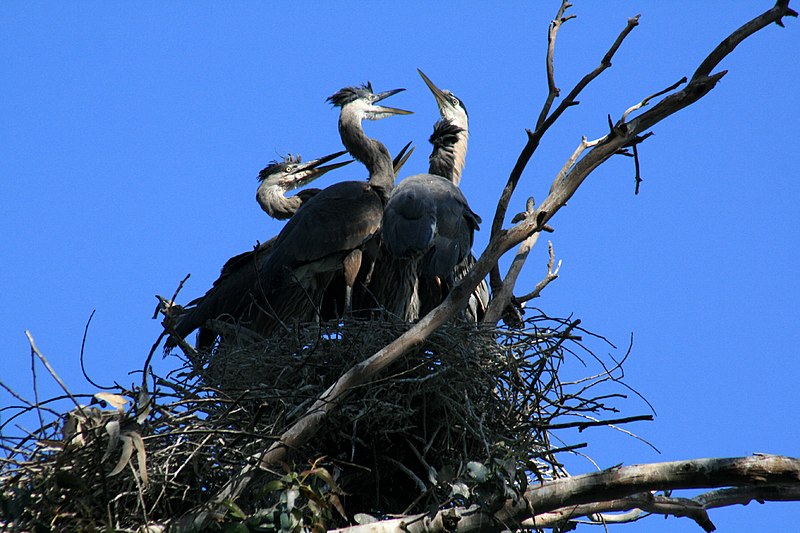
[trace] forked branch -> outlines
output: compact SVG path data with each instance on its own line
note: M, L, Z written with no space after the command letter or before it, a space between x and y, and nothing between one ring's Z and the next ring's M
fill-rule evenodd
M534 131L527 130L528 140L520 154L515 165L501 194L492 223L491 234L492 239L500 234L510 201L525 168L538 147L543 136L562 114L568 108L578 104L577 98L583 89L611 65L611 60L625 39L638 24L639 16L628 19L626 26L603 57L599 65L578 82L554 111L549 113L552 103L559 93L554 80L553 51L557 32L561 24L572 17L564 17L564 12L571 5L564 0L555 19L551 24L548 40L547 68L549 92ZM490 282L493 292L498 292L502 283L498 266L494 265L491 271Z

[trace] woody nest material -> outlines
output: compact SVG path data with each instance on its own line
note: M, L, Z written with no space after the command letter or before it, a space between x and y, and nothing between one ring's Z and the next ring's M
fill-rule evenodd
M478 504L490 511L535 480L566 476L556 455L583 445L552 445L550 428L558 421L616 410L606 404L616 394L591 395L592 384L607 382L617 366L575 383L563 384L558 375L564 361L586 352L578 323L539 315L526 320L523 328L511 330L480 330L473 325L445 324L421 346L383 374L355 390L304 448L291 451L290 462L257 478L231 508L227 520L269 530L302 527L327 528L374 516L425 511L456 505ZM300 418L320 394L356 363L363 361L410 326L399 323L353 320L343 324L322 323L260 340L241 334L191 362L181 357L183 367L163 377L149 375L147 391L120 391L97 398L120 406L112 409L93 405L72 409L64 416L52 410L50 421L25 439L2 438L5 453L0 474L0 523L26 530L44 527L59 529L113 528L123 531L176 519L206 504L249 460ZM30 413L38 408L32 404L17 408ZM123 400L128 397L133 407L126 410Z

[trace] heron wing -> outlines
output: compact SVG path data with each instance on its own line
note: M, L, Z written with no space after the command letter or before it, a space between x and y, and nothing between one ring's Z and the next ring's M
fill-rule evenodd
M435 276L442 278L452 278L454 268L464 260L471 250L475 230L479 228L480 217L471 210L461 190L450 181L434 175L429 187L428 194L435 204L436 208L437 231L421 267L422 275Z
M264 243L258 244L254 249L237 255L229 259L223 266L219 277L205 295L190 302L186 307L183 314L177 318L173 328L183 339L196 329L201 328L197 348L208 348L217 335L202 328L206 321L224 316L228 316L240 319L252 300L253 293L257 288L259 266L269 257L275 238ZM175 344L168 340L166 347L170 348Z
M409 257L423 253L429 249L437 230L436 206L429 192L432 175L416 175L404 179L393 192L385 208L382 232L383 239L388 249L395 257L402 258Z
M274 245L272 254L262 267L263 281L274 283L286 268L292 269L318 262L321 269L326 270L340 268L342 256L362 246L378 232L384 208L380 198L367 182L340 182L327 188L301 207L280 233Z

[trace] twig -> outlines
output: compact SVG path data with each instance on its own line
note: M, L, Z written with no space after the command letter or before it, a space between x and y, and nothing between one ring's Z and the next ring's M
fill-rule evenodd
M552 242L548 241L549 258L547 275L542 280L538 282L534 290L522 296L515 297L516 301L522 304L526 302L539 297L544 288L557 278L563 261L559 260L557 265L554 266L554 252Z
M153 345L145 361L142 371L142 383L141 388L147 391L147 378L151 360L154 354L164 337L170 335L177 342L194 363L191 355L197 356L195 351L190 347L187 353L184 345L188 346L184 339L174 332L171 313L170 312L179 293L182 289L185 283L190 277L191 274L187 274L179 283L170 300L166 303L163 297L156 295L159 302L154 314L154 319L160 310L165 316L165 327Z
M635 168L635 187L634 194L637 195L639 194L640 186L643 180L641 177L640 168L640 161L639 161L637 145L634 144L632 148L633 152Z
M37 374L36 373L35 356L36 350L33 344L32 339L26 330L26 335L27 335L32 348L31 353L31 365L32 383L34 394L34 404L36 408L37 415L39 419L40 427L44 427L44 422L43 417L41 411L38 407L40 403L39 399L38 386Z
M581 432L589 427L606 426L613 424L629 423L639 421L653 421L653 415L639 415L629 417L614 419L576 422L553 424L549 424L541 429L552 430L570 428L578 428L578 431Z
M33 354L35 354L43 363L48 371L65 393L69 397L80 412L82 416L86 416L83 410L83 407L72 394L45 357L38 349L31 334L28 330L24 330L27 337ZM36 401L38 405L38 396Z
M538 240L540 232L536 232L526 238L520 245L516 254L499 290L494 292L493 297L487 310L483 320L483 324L496 324L499 320L503 312L510 302L513 289L530 252L532 248Z
M17 393L3 382L0 379L0 386L4 389L15 398L21 402L29 406L30 407L34 407L38 402L38 401L34 404L33 404L23 397ZM0 409L0 410L1 411L6 408Z
M112 390L116 387L103 386L96 383L90 378L86 370L84 362L85 346L89 327L96 310L95 308L91 313L86 323L82 340L79 360L82 373L87 382L96 388L102 390Z
M630 113L647 105L652 99L672 91L681 85L687 82L687 78L685 76L672 85L645 98L640 102L630 107L624 111L620 119L621 122L625 122L627 117Z
M554 66L554 55L556 39L559 30L562 24L567 21L576 17L576 15L565 16L565 12L571 5L567 0L563 0L555 18L551 21L548 32L548 44L546 56L546 68L548 88L548 95L543 106L536 123L537 129L541 127L544 123L555 99L559 96L560 92L555 83Z

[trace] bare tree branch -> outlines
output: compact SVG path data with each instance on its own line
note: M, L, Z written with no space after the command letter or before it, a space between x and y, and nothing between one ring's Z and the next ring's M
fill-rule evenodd
M536 123L536 129L541 128L547 118L553 103L560 93L560 89L556 86L554 70L554 57L556 38L561 25L565 22L576 17L576 15L565 16L566 10L572 6L567 0L563 0L556 16L550 23L548 31L548 45L546 57L546 67L548 87L548 95L543 106Z
M653 421L653 415L638 415L636 416L626 417L622 418L592 421L579 421L567 423L551 424L546 427L549 430L571 428L578 428L578 431L581 432L590 427L601 426L605 427L611 424L619 424L640 421Z
M443 510L432 516L418 515L336 530L349 533L372 533L394 531L423 532L454 531L464 532L497 530L498 526L510 528L553 527L577 517L588 516L598 522L622 522L634 520L643 515L637 509L649 513L689 517L707 531L714 531L714 526L707 514L708 509L746 503L750 501L800 501L800 488L796 485L800 477L800 459L773 455L757 455L749 457L688 460L613 468L599 472L544 482L528 489L522 499L515 501L509 500L504 508L491 516L474 507ZM722 487L737 487L705 493L692 499L652 495L652 491ZM624 515L599 514L616 511L633 511Z
M500 288L494 292L492 300L484 318L484 323L493 324L498 321L511 300L518 276L527 259L530 251L538 239L539 230L537 232L527 237L520 246L519 250ZM592 141L587 141L586 137L583 137L580 144L567 160L557 175L551 187L550 192L562 181L584 151L600 143L603 139ZM530 205L526 212L528 217L534 215L535 211Z
M774 7L742 26L727 37L710 53L693 74L692 81L710 76L712 70L745 39L773 22L783 27L782 17L797 17L798 13L788 6L790 0L778 0Z
M566 109L579 103L576 99L582 90L605 70L611 66L611 60L616 52L630 32L638 25L639 16L628 19L627 25L603 57L599 66L582 78L569 93L552 114L542 121L542 118L549 110L553 100L559 93L553 80L552 67L552 47L555 41L555 34L563 21L569 19L563 19L564 10L569 6L568 2L563 2L556 19L551 25L547 58L548 64L548 83L550 90L535 130L527 130L528 139L527 143L521 152L498 202L497 208L494 216L490 235L492 240L500 234L509 203L524 170L539 145L542 138L549 128L563 113ZM495 264L491 270L490 282L493 292L498 292L502 283L498 268Z
M793 485L772 485L770 486L752 486L724 489L706 492L693 498L674 498L653 494L649 492L618 499L574 506L536 515L535 519L530 518L522 522L523 526L544 528L562 526L572 519L586 516L590 522L603 524L632 522L651 514L658 514L690 517L707 531L714 531L714 526L706 512L711 509L736 505L748 505L752 500L762 504L768 501L800 501L800 487Z
M55 371L46 358L37 347L31 333L26 330L25 333L30 345L32 354L38 357L48 371L65 393L71 400L81 414L84 414L83 407L78 401ZM40 404L38 398L36 400L36 405Z
M533 247L538 240L540 232L536 232L526 238L519 246L517 253L501 286L499 291L495 292L484 317L484 324L494 324L498 322L502 314L511 300L513 289L530 252Z
M523 304L526 302L539 297L544 288L557 278L563 261L559 260L556 266L553 247L551 241L548 241L549 258L547 267L548 267L547 275L540 281L532 291L524 295L515 298L519 303Z

